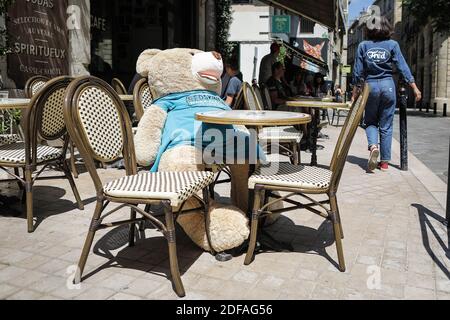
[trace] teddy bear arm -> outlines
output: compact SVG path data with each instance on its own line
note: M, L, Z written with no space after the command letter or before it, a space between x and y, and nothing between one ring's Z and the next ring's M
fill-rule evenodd
M158 106L152 105L145 111L144 115L139 123L136 135L135 136L135 142L136 158L138 163L143 166L149 166L154 162L158 153L161 143L162 132L167 116L167 112L162 109Z

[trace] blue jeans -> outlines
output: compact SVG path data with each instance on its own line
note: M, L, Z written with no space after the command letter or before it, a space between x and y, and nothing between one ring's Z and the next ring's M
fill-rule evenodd
M369 147L380 144L381 161L387 162L391 160L391 154L393 130L393 123L397 99L396 98L396 89L395 84L392 78L377 80L371 80L368 82L371 88L371 90L366 107L365 114L365 119L366 131Z

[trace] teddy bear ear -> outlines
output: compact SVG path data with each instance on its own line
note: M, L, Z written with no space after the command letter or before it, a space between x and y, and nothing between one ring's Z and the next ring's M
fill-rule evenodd
M150 70L149 65L153 57L157 55L157 54L161 52L161 50L157 49L150 49L143 51L140 55L137 61L136 68L137 73L144 77L147 77Z

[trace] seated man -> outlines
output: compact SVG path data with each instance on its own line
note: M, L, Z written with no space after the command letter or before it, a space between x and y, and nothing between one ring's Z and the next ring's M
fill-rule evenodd
M272 67L272 75L266 83L266 85L269 91L273 109L276 110L281 106L285 105L285 104L290 94L291 96L289 86L285 83L284 78L285 70L283 64L280 62L276 62Z
M232 107L236 98L240 91L242 87L242 82L239 78L239 71L238 62L234 59L230 59L225 65L225 71L226 71L222 77L222 88L221 97L225 102L228 106Z

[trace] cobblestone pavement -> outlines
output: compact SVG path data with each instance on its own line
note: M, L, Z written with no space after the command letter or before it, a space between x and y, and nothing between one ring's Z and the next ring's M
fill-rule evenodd
M445 118L440 115L436 116L431 113L409 111L408 114L408 140L409 150L428 167L440 178L447 183L448 179L449 145L450 141L450 117ZM399 142L399 118L397 114L395 118L394 135Z
M179 258L188 299L450 299L450 267L449 236L442 222L445 211L412 173L394 169L387 173L366 174L365 169L367 151L364 132L359 129L346 167L338 196L345 234L344 247L347 269L343 274L335 268L336 253L330 224L320 218L302 210L285 214L269 229L275 238L291 243L295 252L260 253L249 267L243 265L244 256L239 256L226 263L217 262L210 254L202 252L179 230L177 234ZM84 212L76 209L70 188L65 181L42 181L37 184L35 199L35 211L40 223L33 234L27 234L25 215L15 216L14 211L2 208L0 215L0 299L177 299L168 280L169 266L165 240L154 230L148 228L133 248L126 247L128 229L122 227L98 232L93 250L88 259L86 272L89 276L78 289L70 285L70 276L79 257L94 207L93 186L88 175L84 172L76 182L86 205ZM321 142L326 148L318 154L320 163L328 164L338 133L338 128L330 127L323 130L332 138ZM122 172L113 169L99 171L106 180L119 176ZM17 194L16 185L0 184L1 193ZM225 202L228 192L226 184L217 189ZM308 160L309 155L303 153L303 161ZM393 164L398 163L397 155ZM127 211L120 212L126 217Z

